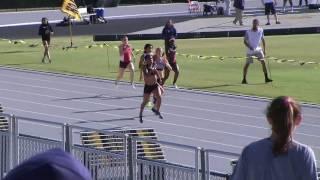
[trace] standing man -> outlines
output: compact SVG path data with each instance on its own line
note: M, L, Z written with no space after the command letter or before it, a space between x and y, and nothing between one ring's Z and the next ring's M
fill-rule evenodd
M274 15L276 22L276 24L280 24L280 20L279 22L275 8L276 4L277 4L276 0L262 0L263 3L265 7L265 15L267 15L267 24L265 25L270 25L270 16L269 18L270 13Z
M265 78L265 83L268 83L274 81L268 78L267 70L264 57L266 53L266 44L264 38L264 34L263 30L260 26L259 28L259 23L258 19L254 19L252 28L249 30L247 30L244 39L244 43L247 48L247 58L246 63L243 69L243 77L242 84L248 84L246 79L248 68L251 63L253 63L253 57L255 57L261 62ZM260 43L261 45L261 40L262 42L263 48L261 48Z
M44 17L43 19L42 17L40 28L39 26L38 36L39 34L42 38L42 42L44 47L44 54L42 59L42 63L45 63L45 58L47 57L49 61L49 63L51 63L51 59L49 49L51 37L52 34L53 36L53 30L46 17Z
M165 52L168 57L169 43L170 39L174 38L175 40L177 36L177 32L173 24L173 21L170 19L169 19L166 24L162 31L162 36L165 41Z
M243 23L243 18L244 2L245 4L244 0L234 0L235 16L235 18L233 22L235 25L239 20L239 23L242 27Z

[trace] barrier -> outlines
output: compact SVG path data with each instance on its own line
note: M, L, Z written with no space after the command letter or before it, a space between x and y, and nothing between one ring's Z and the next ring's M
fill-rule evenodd
M49 122L41 120L15 116L4 114L4 118L8 120L8 131L0 131L0 141L1 145L0 152L0 170L1 174L0 179L1 180L8 171L23 161L38 153L54 148L61 148L70 153L87 167L94 180L110 179L111 180L205 180L206 166L204 162L204 150L197 147L178 144L158 140L155 138L147 138L135 137L124 134L119 131L115 132L111 131L99 130L72 125L59 123ZM122 143L120 144L122 151L111 151L108 149L99 149L89 146L85 146L81 145L80 132L94 132L99 134L103 134L107 136L113 136L121 139ZM159 145L165 150L171 148L175 149L183 158L187 162L166 162L167 159L161 158L157 160L151 159L146 156L141 156L141 152L137 151L139 146L155 145ZM212 172L209 172L211 179L224 180L228 180L229 174ZM152 130L145 130L141 131L130 132L132 133L146 134L153 136ZM37 126L41 126L42 132L33 131ZM167 157L174 156L169 152ZM186 157L184 153L190 153Z

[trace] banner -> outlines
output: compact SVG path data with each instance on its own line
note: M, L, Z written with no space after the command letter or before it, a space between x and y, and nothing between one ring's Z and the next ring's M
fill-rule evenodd
M76 19L76 20L80 20L81 18L81 17L78 10L76 3L75 4L74 0L64 0L63 5L62 3L61 11Z

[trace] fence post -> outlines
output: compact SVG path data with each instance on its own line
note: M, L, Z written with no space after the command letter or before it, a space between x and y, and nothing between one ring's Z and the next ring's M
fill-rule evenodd
M206 180L210 180L210 168L209 155L209 151L206 151L205 155L206 161Z
M129 135L125 134L124 141L124 148L123 146L124 150L124 154L125 160L124 159L125 163L124 161L125 173L125 179L127 180L128 176L128 150L129 146L128 145L128 141Z
M10 169L13 169L16 165L17 167L19 154L18 145L18 134L19 136L18 127L18 122L17 118L13 115L10 115L10 154L11 152L10 157Z
M199 147L197 147L195 151L195 172L196 170L195 175L196 176L195 179L198 180L199 180L199 151L202 149Z
M64 141L64 150L69 153L73 152L72 151L72 127L68 124L67 123L65 124L64 125L63 131L64 135L63 133Z
M128 139L128 164L129 168L128 169L129 171L128 178L129 176L128 180L133 180L134 174L134 165L133 156L134 152L133 154L132 137L130 136L126 139Z
M205 150L202 148L201 147L200 154L201 170L200 169L201 175L201 180L206 180L206 167L207 163L206 165Z

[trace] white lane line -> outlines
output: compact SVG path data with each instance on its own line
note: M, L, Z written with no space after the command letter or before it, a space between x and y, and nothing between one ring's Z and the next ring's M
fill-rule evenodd
M264 117L262 116L260 117L256 116L252 116L241 114L235 113L231 113L220 111L206 109L196 108L185 106L175 105L171 104L167 104L163 103L163 105L168 106L170 106L178 108L195 110L211 112L225 114L234 116L238 116L242 117L259 119L260 120L264 120ZM95 94L84 92L70 90L66 90L62 89L54 88L43 86L34 85L30 85L5 81L0 80L0 82L11 84L19 86L23 86L35 88L49 89L50 90L63 92L79 94L89 96L96 96L96 94ZM211 121L212 120L204 119L206 118L201 118L189 115L188 116L184 115L173 114L171 113L167 113L165 114L176 116L187 118L188 118ZM307 126L315 127L319 127L320 125L317 125L303 122L302 125ZM124 99L124 101L128 101L141 103L140 102L140 101L132 99ZM103 97L113 98L111 96L103 95ZM247 125L248 128L251 125ZM124 91L127 92L129 91Z
M176 99L181 101L185 101L196 102L212 104L219 105L231 106L236 107L260 110L262 108L256 108L258 107L239 105L235 104L227 103L216 102L199 100L191 99L180 98L176 96L165 95L165 96L170 98L171 99ZM58 78L57 80L53 80L54 82L54 83L58 84L71 85L77 87L82 87L96 89L101 90L105 90L117 92L123 92L133 94L137 94L132 92L123 90L119 88L119 89L110 88L94 86L85 86L81 84L71 83L66 83L62 81L58 81L57 83ZM12 77L19 79L31 80L37 82L48 82L52 83L52 79L48 79L32 78L18 76L12 75L5 75L4 73L3 77L14 78ZM65 79L65 78L66 77L62 78ZM68 77L67 79L69 80Z
M242 117L258 119L258 120L262 120L265 118L262 116L254 116L243 114L235 113L231 113L222 111L207 109L193 107L185 106L170 104L163 103L163 105L168 106L170 106L178 108L186 109L203 111L208 112L218 113L223 114L234 116L238 116ZM31 87L44 88L52 90L60 91L69 92L86 95L96 95L94 94L81 92L77 91L69 90L63 90L56 88L49 88L51 87L28 85ZM140 101L129 99L125 99L123 100L129 101L140 102ZM25 86L27 85L23 85L20 83L15 83L16 85ZM5 81L0 81L5 83L9 83L11 82ZM22 79L28 79L26 78L19 78ZM84 87L86 86L82 86L80 87ZM127 92L129 91L124 91ZM47 82L49 82L48 80Z
M6 109L16 111L33 114L45 116L49 117L53 117L62 119L71 120L81 121L90 123L92 121L84 120L86 119L75 118L64 116L53 115L51 114L42 113L34 111L23 110L18 108L14 108L9 106L6 106ZM167 133L157 132L159 134L168 136L178 138L190 140L197 142L204 142L206 143L213 144L230 147L234 148L238 148L242 149L243 148L242 146L238 146L227 144L217 142L208 140L202 139L197 138L197 139L189 137L176 135ZM105 126L106 124L111 126L114 127L118 127L118 125L110 124L111 123L106 123L94 122L97 124L103 125Z
M244 124L238 123L228 122L220 120L209 119L196 117L192 116L178 115L173 113L163 112L161 113L165 114L180 117L195 119L205 121L218 123L230 125L247 127L261 129L268 130L270 129L261 126L257 126ZM62 99L65 97L54 96L37 93L33 93L29 92L15 90L7 89L0 88L0 91L14 92L27 95L31 95L43 97L58 99ZM91 101L75 99L74 99L70 101L79 102L80 102L88 104L100 105L109 107L122 108L129 108L126 106L113 105L104 103L99 103ZM320 129L320 124L319 127Z
M252 109L259 110L261 110L261 108L256 108L258 107L240 105L227 103L216 102L208 101L204 101L192 99L188 98L189 99L184 98L180 98L176 96L173 96L167 95L165 96L171 99L176 99L182 101L198 102L203 103L213 104L218 105L222 105L235 107ZM120 88L118 89L101 87L93 86L83 86L82 83L78 84L72 83L65 83L62 81L56 82L56 80L54 80L56 84L72 85L73 86L85 88L90 88L95 89L112 91L119 92L123 92L133 94L137 94L130 91L121 90ZM52 83L52 80L46 79L48 80L43 79L33 78L28 78L19 76L11 75L13 76L7 75L3 75L3 76L11 78L14 77L19 79L23 79L30 80L38 82L40 81L44 82L48 82ZM318 118L319 116L317 115L307 114L302 115L305 117ZM202 108L197 108L199 111L199 109L203 110L214 111ZM264 117L260 117L254 116L254 118L264 119ZM302 124L311 125L311 123L304 123ZM60 78L67 79L69 78L63 77L57 77ZM222 112L224 111L218 111L218 113ZM172 105L174 104L170 104L168 105ZM40 74L43 76L45 75ZM84 79L87 80L89 79Z
M163 114L166 114L179 117L190 118L196 119L204 121L214 122L224 124L238 126L242 126L246 127L255 128L266 130L269 130L269 128L261 127L259 126L247 125L239 123L225 122L226 121L208 119L195 117L191 116L179 115L173 113L169 113L163 112ZM45 95L37 93L33 93L15 90L5 89L0 88L0 91L14 92L22 94L29 95L44 97L58 99L63 99L63 97L53 96L49 95ZM106 106L110 107L123 108L128 108L127 106L123 106L113 105L103 103L99 103L83 100L78 100L77 99L72 101L85 103L86 104L92 104ZM294 134L301 135L311 137L320 138L320 136L297 132ZM314 125L315 126L318 128L320 128L320 126ZM100 113L102 112L97 112ZM183 125L178 125L181 126Z
M20 23L8 24L0 25L0 28L7 27L23 26L30 25L39 25L42 23L39 21L35 22L30 22ZM57 23L63 21L61 20L51 20L48 22L53 23Z
M210 132L221 134L225 134L237 137L242 137L256 140L260 139L258 137L240 134L238 133L234 133L217 130L215 130L203 128L180 124L180 125L172 123L157 121L147 119L146 121L147 121L160 124L174 126L178 127L182 127L192 129ZM64 109L76 111L85 111L88 109L71 108L73 107L62 106L49 104L36 102L35 101L23 100L14 98L10 98L0 97L0 99L8 100L11 101L37 105L50 107ZM131 117L109 113L101 112L92 112L96 114L107 115L112 116L120 118L131 118Z

